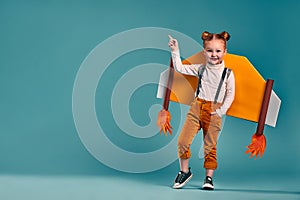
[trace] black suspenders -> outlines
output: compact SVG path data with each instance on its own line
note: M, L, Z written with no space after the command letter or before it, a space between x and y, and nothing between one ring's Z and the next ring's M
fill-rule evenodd
M200 91L201 85L202 87L201 83L203 74L205 70L205 69L204 65L198 72L198 85L196 93L196 97L198 97Z
M225 67L222 73L221 79L218 86L216 94L214 99L214 103L217 103L217 100L219 96L220 91L226 75L226 71L227 73L227 79L229 76L231 71L232 70ZM198 85L196 93L196 97L198 97L200 91L201 85L202 87L201 81L203 74L205 70L205 67L202 67L198 72L198 77L199 77L198 81Z

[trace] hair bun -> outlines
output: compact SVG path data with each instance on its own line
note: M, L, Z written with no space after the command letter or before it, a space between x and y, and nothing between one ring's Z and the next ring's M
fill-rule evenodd
M201 37L203 41L207 40L211 40L213 36L213 34L208 32L209 31L205 31L203 32Z
M227 41L230 39L230 34L228 32L224 31L219 34L219 35Z

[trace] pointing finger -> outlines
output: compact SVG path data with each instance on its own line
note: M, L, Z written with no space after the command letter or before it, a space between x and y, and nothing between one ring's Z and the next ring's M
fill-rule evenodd
M170 40L174 40L174 38L170 35L168 35L168 36Z

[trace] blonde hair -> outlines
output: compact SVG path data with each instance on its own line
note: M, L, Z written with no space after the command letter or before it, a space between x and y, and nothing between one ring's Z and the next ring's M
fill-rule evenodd
M230 38L230 34L228 32L224 31L220 33L212 33L205 31L201 34L203 35L201 37L203 41L203 45L205 48L205 43L214 39L219 39L224 41L225 47L226 49L227 42Z

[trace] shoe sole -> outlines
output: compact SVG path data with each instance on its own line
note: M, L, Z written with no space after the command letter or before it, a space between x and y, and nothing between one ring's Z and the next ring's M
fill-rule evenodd
M181 184L177 185L174 184L173 187L175 189L180 189L185 186L186 183L191 179L193 175L189 176L191 177L188 177L186 181Z
M214 190L214 186L213 186L209 184L204 184L202 187L203 190Z

